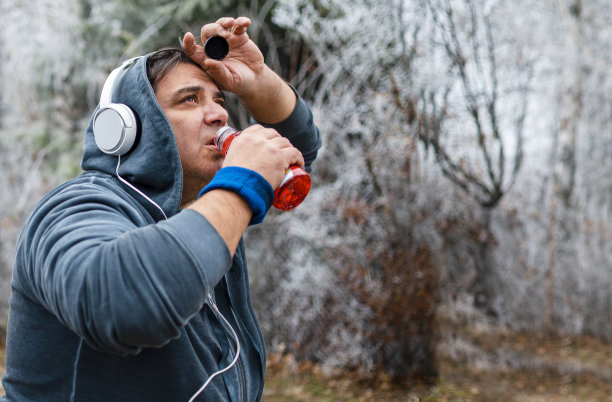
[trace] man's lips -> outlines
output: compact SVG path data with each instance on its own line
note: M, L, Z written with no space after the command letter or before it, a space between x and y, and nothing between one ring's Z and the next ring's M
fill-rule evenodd
M219 150L215 143L215 137L213 137L210 139L211 140L207 142L206 147L218 152L221 153L221 150Z

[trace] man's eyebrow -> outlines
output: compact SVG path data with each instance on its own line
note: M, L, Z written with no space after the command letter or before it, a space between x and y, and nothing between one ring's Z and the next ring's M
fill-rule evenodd
M205 90L204 86L198 85L192 85L190 86L182 87L178 89L174 92L174 96L179 96L186 93L191 93L203 91ZM217 91L213 94L213 98L221 98L225 99L225 94L221 91Z

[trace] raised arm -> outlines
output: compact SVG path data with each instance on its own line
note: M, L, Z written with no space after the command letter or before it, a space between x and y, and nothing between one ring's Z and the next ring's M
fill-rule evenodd
M202 67L222 90L234 93L239 97L253 118L261 123L270 124L278 123L290 116L296 106L297 98L295 93L286 82L265 64L263 55L255 43L249 37L246 31L251 24L250 18L242 17L237 18L225 17L214 23L203 25L201 32L201 39L204 44L209 37L217 35L225 37L229 44L229 53L223 60L219 61L207 57L202 46L197 44L192 33L187 33L183 39L183 46L187 54Z

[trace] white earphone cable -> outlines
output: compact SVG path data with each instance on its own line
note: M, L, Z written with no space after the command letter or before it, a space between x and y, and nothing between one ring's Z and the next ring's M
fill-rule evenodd
M240 355L240 344L237 335L231 325L221 313L214 302L209 293L208 297L210 306L218 315L225 324L230 330L236 342L236 349L235 356L231 363L227 367L212 374L197 392L190 398L188 402L193 402L198 395L204 391L204 390L216 376L223 373L227 371L235 365Z
M168 219L165 213L162 208L149 197L141 191L126 180L119 175L119 169L121 161L121 157L119 154L118 158L118 162L116 168L116 175L121 181L139 194L152 204L159 209L166 220Z

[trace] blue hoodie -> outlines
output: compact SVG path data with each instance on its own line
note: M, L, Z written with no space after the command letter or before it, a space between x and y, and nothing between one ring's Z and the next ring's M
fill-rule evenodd
M146 194L162 208L169 219L164 220L160 210L116 178L117 157L102 153L95 144L91 122L85 135L82 165L84 173L53 190L42 199L26 222L17 244L7 331L6 369L3 379L6 394L1 400L20 401L187 401L213 373L226 367L234 357L233 337L207 304L207 293L211 295L237 334L242 349L238 363L230 370L214 379L197 400L224 401L259 400L262 396L265 368L264 341L252 307L243 241L232 258L221 237L203 216L192 210L179 211L182 188L182 172L175 138L170 124L159 105L147 77L145 56L123 73L114 91L113 102L126 103L139 117L140 135L133 150L121 158L120 175ZM303 152L308 169L322 143L310 110L301 98L292 115L274 127Z

